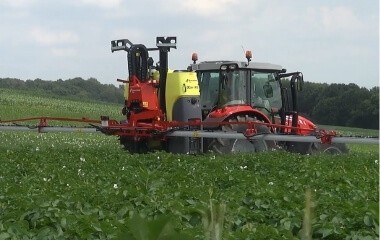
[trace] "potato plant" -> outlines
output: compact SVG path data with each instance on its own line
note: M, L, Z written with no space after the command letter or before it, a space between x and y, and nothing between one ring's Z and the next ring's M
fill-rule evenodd
M304 238L306 230L310 230L313 239L379 239L379 212L378 208L379 186L379 146L361 145L350 145L350 154L336 156L324 155L306 156L279 151L254 154L220 155L209 154L199 155L179 155L161 152L132 156L122 149L116 137L99 134L67 133L0 132L0 239L116 239L126 237L130 239L230 239L295 239ZM1 118L20 117L11 109L21 109L33 115L56 114L55 109L60 108L63 115L68 113L100 115L105 111L117 116L117 109L114 105L81 103L51 99L44 99L39 102L41 107L35 105L39 100L34 97L19 96L14 99L3 93L0 97Z
M116 138L104 136L100 134L58 133L47 134L0 132L0 238L25 237L39 239L45 237L76 239L103 239L116 238L118 234L128 229L127 222L138 214L150 221L161 216L171 216L176 230L195 239L204 239L201 212L208 209L210 200L226 205L222 239L266 239L270 236L274 239L294 239L299 237L303 222L306 190L312 190L312 211L311 224L314 239L358 238L376 239L378 235L378 151L376 147L356 148L348 155L336 156L303 156L280 151L256 154L227 155L223 156L209 154L196 156L178 155L162 152L140 155L130 155L119 146Z

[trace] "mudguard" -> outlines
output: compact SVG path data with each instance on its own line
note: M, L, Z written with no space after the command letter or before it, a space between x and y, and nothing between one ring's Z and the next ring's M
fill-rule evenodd
M296 130L297 135L309 135L316 130L317 126L310 120L303 116L298 115L298 122L297 127L300 128ZM292 123L292 116L287 116L285 125L289 127L285 127L285 133L291 133L292 131L292 127L291 129ZM275 119L275 124L281 124L281 121L279 116L276 116Z
M202 121L205 122L222 122L229 118L229 117L237 115L249 115L256 116L258 120L262 121L266 123L271 123L271 122L267 116L260 111L251 107L252 106L246 105L236 104L238 105L231 105L225 106L221 108L216 109L210 112L207 117ZM219 127L216 123L215 127L210 125L211 126L205 126L206 128L210 128L210 129Z
M297 126L301 129L298 130L298 134L301 135L308 135L316 129L317 127L313 122L305 117L301 116L298 116L298 122ZM308 129L313 129L311 130L306 130ZM291 126L291 123L290 124Z

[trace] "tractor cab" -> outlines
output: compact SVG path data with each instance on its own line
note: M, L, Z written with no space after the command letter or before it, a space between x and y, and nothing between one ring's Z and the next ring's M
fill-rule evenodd
M281 92L281 85L278 76L282 70L282 66L265 63L254 63L226 61L211 61L207 62L202 62L198 64L193 64L191 69L196 70L201 91L201 100L202 114L205 119L212 109L230 106L248 105L261 110L268 116L274 111L278 111L282 107Z

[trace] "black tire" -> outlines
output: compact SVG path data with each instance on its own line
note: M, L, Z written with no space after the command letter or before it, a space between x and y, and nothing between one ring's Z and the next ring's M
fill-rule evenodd
M297 142L289 142L288 141L287 146L288 151L305 155L307 154L311 155L320 154L329 154L333 155L340 154L345 154L349 152L349 150L346 144L340 143L325 144L319 143Z
M350 151L349 150L346 144L342 143L334 143L328 144L316 143L312 143L310 147L309 152L311 154L319 154L321 153L334 155L341 154L346 154Z
M125 137L120 137L120 144L122 144L125 150L126 150L131 154L142 154L147 153L149 152L149 148L146 142L146 141L141 140L139 141L135 141L131 138Z
M256 140L255 139L254 144L256 148L256 152L261 152L276 149L277 147L277 145L275 141L266 141ZM272 133L268 127L264 125L257 125L256 128L257 134L270 134Z
M298 153L303 155L310 154L311 154L311 147L313 143L307 142L296 142L290 141L292 142L284 142L284 144L286 147L287 151L294 153Z

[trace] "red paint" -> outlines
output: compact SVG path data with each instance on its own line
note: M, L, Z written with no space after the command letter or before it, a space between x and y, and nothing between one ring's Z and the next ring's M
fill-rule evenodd
M158 98L157 91L157 86L156 88L157 83L150 80L148 80L144 82L139 81L137 77L136 76L132 76L130 77L129 88L129 92L127 104L127 107L130 107L133 102L138 102L141 108L145 110L158 110L159 108Z
M259 116L265 121L263 122L269 123L271 122L267 116L260 111L251 107L252 106L246 105L229 105L215 110L209 113L208 118L212 118L225 119L230 116L237 114L245 114Z

